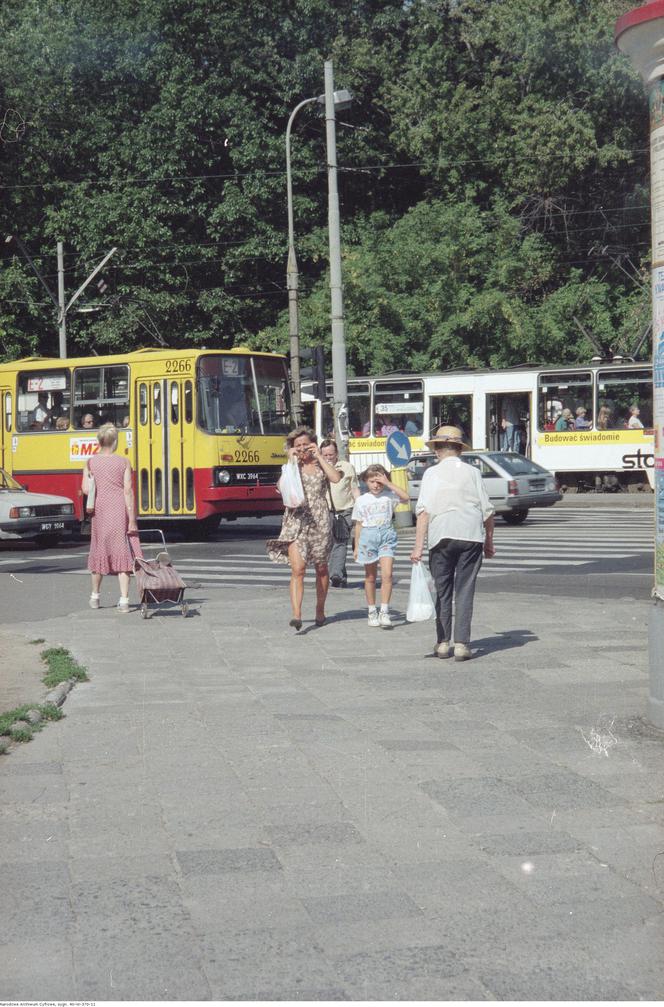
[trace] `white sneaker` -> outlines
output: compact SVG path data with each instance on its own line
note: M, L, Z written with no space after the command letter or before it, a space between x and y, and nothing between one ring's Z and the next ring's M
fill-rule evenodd
M455 661L464 661L470 659L472 656L470 646L462 643L455 643L454 648L454 657Z
M453 651L452 646L449 641L444 641L435 646L434 652L437 657L442 659L446 659L450 657Z
M117 608L120 613L125 614L129 613L129 599L121 597L118 602Z
M89 605L91 609L100 609L100 595L98 594L92 593L89 600Z
M369 612L368 619L368 627L378 627L381 625L378 612L374 610Z
M389 611L381 611L379 615L379 624L381 628L392 629L393 625Z

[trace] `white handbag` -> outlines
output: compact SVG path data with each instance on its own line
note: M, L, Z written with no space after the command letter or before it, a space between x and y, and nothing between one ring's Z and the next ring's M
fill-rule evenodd
M303 505L305 501L305 495L298 463L294 460L282 465L282 473L279 482L279 489L285 506L290 509L295 509Z

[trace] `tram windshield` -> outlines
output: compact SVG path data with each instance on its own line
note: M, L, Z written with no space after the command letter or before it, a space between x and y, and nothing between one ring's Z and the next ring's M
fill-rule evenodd
M653 415L652 386L652 373L645 369L641 371L599 371L597 377L597 409L596 424L599 429L640 429L652 427Z
M223 434L284 435L291 429L290 401L288 375L285 360L258 356L211 356L200 357L198 368L198 411L200 427L208 433Z
M422 435L423 429L423 385L421 380L410 380L406 381L376 381L374 388L374 422L373 435L385 437L398 429L410 436Z
M366 435L370 428L371 410L370 385L368 381L357 381L349 379L347 383L349 437L358 438ZM334 437L334 423L331 402L333 395L332 383L328 383L326 387L327 399L322 408L322 423L321 428L324 437Z

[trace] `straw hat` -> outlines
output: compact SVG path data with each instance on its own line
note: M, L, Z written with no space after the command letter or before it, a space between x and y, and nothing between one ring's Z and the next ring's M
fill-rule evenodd
M449 425L445 425L438 428L435 434L426 442L426 446L432 449L453 444L460 444L464 449L468 449L469 445L465 444L463 431L458 427Z

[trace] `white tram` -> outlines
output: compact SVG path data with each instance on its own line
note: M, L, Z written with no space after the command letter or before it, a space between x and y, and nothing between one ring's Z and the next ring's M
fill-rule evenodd
M376 461L389 467L385 453L386 436L395 428L409 435L414 454L426 452L425 440L439 425L449 423L462 427L471 446L477 450L500 450L506 448L504 423L512 421L513 448L555 473L561 487L568 492L601 491L649 491L653 486L654 443L651 368L648 364L619 363L537 368L527 365L507 370L451 370L444 373L398 374L348 378L349 451L358 471ZM312 399L309 385L302 384L305 415L320 437L333 430L331 408Z

